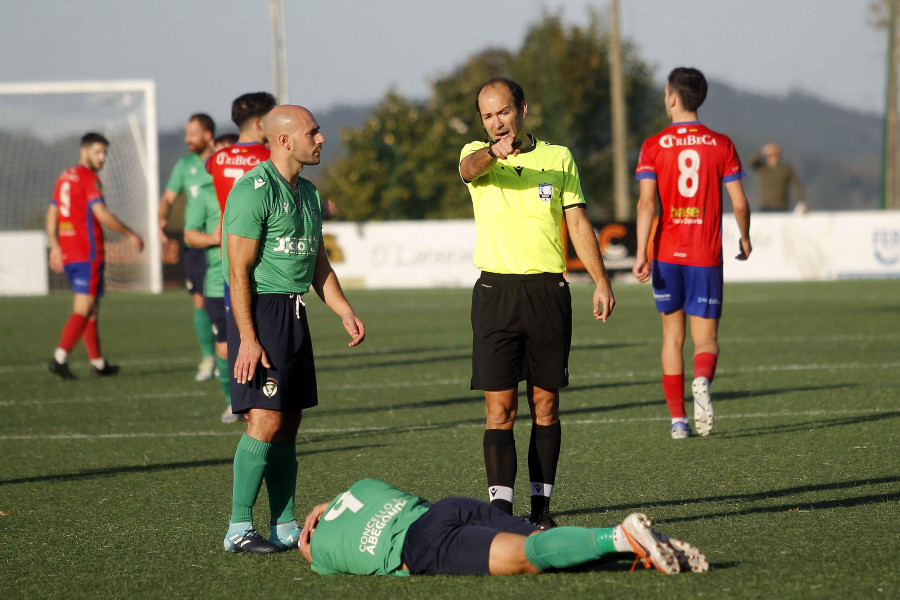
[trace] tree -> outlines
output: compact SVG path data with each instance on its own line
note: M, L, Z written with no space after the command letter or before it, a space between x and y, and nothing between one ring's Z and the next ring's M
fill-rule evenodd
M468 142L486 136L475 109L475 92L486 79L499 76L514 78L524 87L529 110L526 125L538 138L568 146L576 159L592 218L610 218L612 197L610 108L607 36L601 19L592 11L587 26L565 26L559 16L547 16L529 30L521 49L515 53L491 48L472 57L452 73L431 83L430 98L425 102L408 100L390 91L378 105L369 121L360 129L345 131L342 136L347 155L330 166L323 177L323 192L340 204L340 216L351 220L471 218L471 200L458 175L459 151ZM634 163L640 141L666 124L661 105L661 92L652 84L651 71L629 43L623 47L626 96Z

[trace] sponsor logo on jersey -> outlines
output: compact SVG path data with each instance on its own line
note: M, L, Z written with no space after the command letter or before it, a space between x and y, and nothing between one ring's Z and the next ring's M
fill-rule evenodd
M297 238L287 236L283 237L276 237L276 245L271 251L292 255L316 255L318 246L318 240L314 238Z
M239 153L240 154L231 155L226 152L222 152L215 155L217 165L252 167L256 167L259 162L259 158L253 155L245 156Z
M376 550L382 534L390 521L405 508L408 503L408 499L400 498L395 498L388 502L367 522L360 539L359 552L367 552L374 556Z
M197 171L196 167L192 167L190 170L191 175L196 175Z
M189 191L191 195L192 198L196 198L198 196L200 187L199 185L193 185L189 187Z
M668 148L685 146L708 145L717 146L716 138L710 134L696 135L686 135L682 137L670 134L662 136L659 140L659 145L664 148Z
M672 206L670 215L672 219L685 217L692 218L703 217L705 210L698 207L676 207Z
M275 378L269 377L266 381L262 388L262 392L267 398L271 398L277 393L278 389L277 381Z
M290 203L286 202L283 203L283 207L285 214L289 213Z
M539 198L545 203L550 201L552 197L553 191L553 185L550 183L538 183L538 190Z
M872 234L872 247L875 258L881 263L885 265L893 265L900 262L900 230L875 230Z
M671 207L670 218L674 224L691 225L702 225L705 210L698 207Z

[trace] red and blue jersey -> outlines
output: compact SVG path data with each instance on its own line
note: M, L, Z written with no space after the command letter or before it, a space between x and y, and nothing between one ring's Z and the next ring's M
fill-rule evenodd
M682 122L673 124L654 136L647 139L642 146L636 172L636 180L656 179L661 211L654 241L653 259L669 263L696 266L718 266L722 264L722 183L743 179L744 172L733 143L727 136L711 130L698 122Z
M251 142L253 143L239 143L229 147L221 149L210 156L206 164L207 170L212 176L214 186L221 211L223 215L228 195L234 185L244 174L269 158L270 150L261 143Z
M51 201L58 208L58 233L63 264L87 262L104 262L104 244L102 228L92 212L92 206L98 202L103 202L100 179L96 173L83 165L76 165L64 171L57 181Z

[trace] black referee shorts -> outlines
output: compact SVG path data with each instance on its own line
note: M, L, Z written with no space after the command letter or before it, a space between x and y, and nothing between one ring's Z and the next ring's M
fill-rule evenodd
M473 288L471 318L473 333L473 357L471 390L498 391L517 387L519 381L524 380L544 389L550 390L566 387L568 383L568 359L571 345L572 325L571 297L569 287L562 274L546 273L527 275L512 275L483 272Z
M183 253L183 260L186 277L185 287L189 294L203 294L204 290L204 282L208 266L206 252L206 248L196 248L185 246Z
M288 412L295 412L317 405L317 390L314 360L305 307L298 295L276 294L263 294L253 297L252 314L258 338L272 367L267 369L258 363L253 379L246 384L240 384L233 378L234 368L240 345L240 336L232 311L226 310L228 353L232 413L244 413L253 408L258 408Z
M411 574L438 575L489 575L489 547L497 534L503 532L514 533L526 536L539 529L522 519L511 515L483 501L465 497L450 497L437 502L408 529L402 552L402 559Z

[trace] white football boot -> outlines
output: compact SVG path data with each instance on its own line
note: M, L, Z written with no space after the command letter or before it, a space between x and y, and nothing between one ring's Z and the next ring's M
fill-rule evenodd
M652 528L652 522L644 513L632 513L621 523L621 528L627 540L637 556L632 567L632 571L640 560L646 568L655 568L666 574L675 574L688 569L694 572L706 572L709 568L708 561L701 551L692 545L677 539L671 538Z
M707 379L702 377L697 377L692 384L692 391L694 403L694 425L699 436L706 436L710 434L712 430L714 417L713 405L709 391L709 383Z

